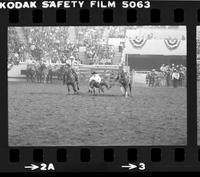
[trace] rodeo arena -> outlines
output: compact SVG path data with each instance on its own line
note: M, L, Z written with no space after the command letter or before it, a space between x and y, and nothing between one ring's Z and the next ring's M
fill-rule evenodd
M187 78L186 57L186 28L181 26L85 26L69 26L65 27L8 27L8 77L9 145L14 146L94 146L127 145L186 145L187 126L186 87Z

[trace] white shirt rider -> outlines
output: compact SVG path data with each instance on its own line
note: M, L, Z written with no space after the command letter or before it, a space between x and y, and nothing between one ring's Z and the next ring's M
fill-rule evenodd
M172 76L172 80L177 79L177 81L180 77L180 74L177 72L173 72Z
M94 80L98 83L102 82L101 81L101 77L99 76L100 75L96 73L94 74L90 77L89 81L90 83L93 79Z

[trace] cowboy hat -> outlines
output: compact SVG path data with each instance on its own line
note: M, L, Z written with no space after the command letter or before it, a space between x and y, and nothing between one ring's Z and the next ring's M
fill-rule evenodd
M75 59L75 57L73 56L68 57L71 59Z
M92 74L98 74L94 71L92 72L90 73Z

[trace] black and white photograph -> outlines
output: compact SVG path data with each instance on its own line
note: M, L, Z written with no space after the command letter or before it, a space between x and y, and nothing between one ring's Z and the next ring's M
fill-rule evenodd
M197 31L196 29L197 33L197 120L198 128L197 132L198 130L198 137L197 135L198 143L199 146L200 142L200 26L197 26Z
M187 145L187 51L187 45L186 26L27 26L8 27L8 56L7 61L8 93L8 146L126 146L136 146ZM197 62L200 67L200 28L198 28L197 45ZM198 80L198 102L200 105L200 84ZM197 77L200 81L200 73L198 68ZM200 109L197 117L200 119Z

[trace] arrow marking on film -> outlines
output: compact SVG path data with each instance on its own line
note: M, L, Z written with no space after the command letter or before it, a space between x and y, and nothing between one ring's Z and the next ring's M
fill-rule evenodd
M137 168L137 166L133 164L129 163L129 165L123 165L120 167L125 168L129 168L129 170L136 168Z
M24 168L29 169L33 170L31 171L38 169L39 167L39 166L32 164L29 166L25 166Z

